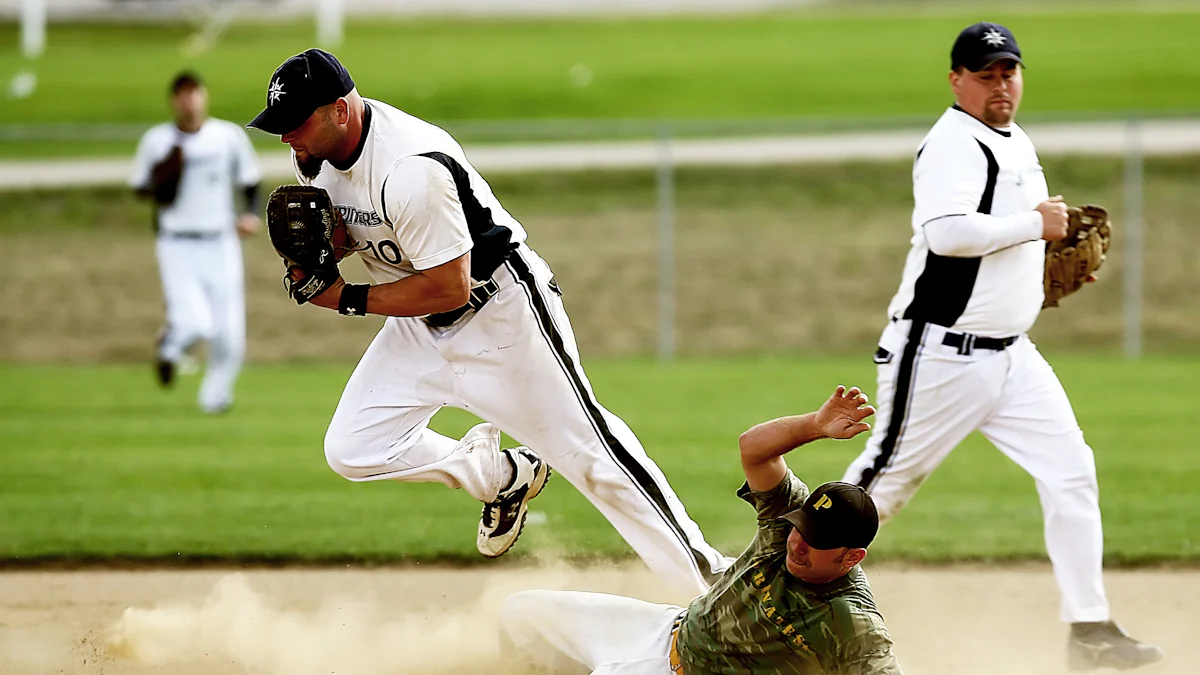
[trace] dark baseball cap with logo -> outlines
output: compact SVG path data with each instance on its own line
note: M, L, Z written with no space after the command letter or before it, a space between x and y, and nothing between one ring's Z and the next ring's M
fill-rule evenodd
M1002 59L1011 59L1024 66L1020 49L1011 31L1002 25L989 22L980 22L967 27L960 32L952 48L951 55L951 70L963 67L972 72L977 72Z
M283 135L300 127L318 108L333 103L353 90L355 86L348 72L333 54L314 48L287 59L274 73L268 87L266 108L246 127L256 128L274 135Z
M830 482L822 485L811 493L800 508L786 514L781 517L794 525L807 544L814 549L828 550L845 547L852 548L866 548L873 540L879 528L879 518L873 499L861 486L845 482Z

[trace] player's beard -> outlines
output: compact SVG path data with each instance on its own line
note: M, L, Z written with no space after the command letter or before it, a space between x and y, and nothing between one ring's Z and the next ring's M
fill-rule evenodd
M995 127L1006 127L1012 125L1016 112L1016 105L1011 103L1010 107L988 104L983 111L983 121L990 126Z
M325 160L322 158L306 153L303 159L297 154L297 166L303 176L311 180L316 178L320 174Z

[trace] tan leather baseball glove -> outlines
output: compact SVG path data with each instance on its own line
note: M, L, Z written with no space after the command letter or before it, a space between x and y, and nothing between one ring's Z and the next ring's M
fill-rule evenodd
M1111 240L1111 223L1108 212L1104 207L1094 204L1068 208L1068 230L1065 238L1048 244L1045 255L1044 290L1046 294L1042 308L1057 307L1063 298L1076 292L1092 279L1104 262Z

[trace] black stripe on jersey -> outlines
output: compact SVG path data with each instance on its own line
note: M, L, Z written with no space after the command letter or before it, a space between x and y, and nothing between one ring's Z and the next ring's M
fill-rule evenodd
M926 322L946 327L953 326L966 308L971 296L981 263L981 258L947 257L928 251L924 270L915 283L913 300L903 314L903 318ZM977 211L988 215L991 211L999 168L993 153L987 145L977 140L987 162L987 179Z
M999 170L998 163L993 153L987 145L976 139L987 161L987 182L978 207L976 212L987 214L991 214L995 189L998 177Z
M893 391L890 422L874 463L863 471L858 484L869 492L878 477L889 465L894 457L906 424L913 394L917 357L923 340L926 324L921 321L913 321L897 370Z
M454 181L473 243L471 254L471 277L477 281L483 281L490 279L495 270L509 258L519 244L511 241L512 232L509 228L496 225L490 209L482 206L471 187L469 174L461 164L453 158L441 152L428 152L420 155L438 162L448 169Z
M540 330L556 357L587 417L609 455L653 506L684 549L690 550L696 570L710 585L719 576L718 572L710 568L704 555L693 547L666 499L661 488L649 472L623 445L612 431L591 391L585 384L582 371L567 348L566 339L555 323L547 298L539 286L531 268L518 252L509 258L506 263L513 275L524 288L536 317Z
M386 186L388 178L391 178L389 173L384 179L381 186L380 203L380 208L382 212L382 218L384 223L391 224L394 232L395 227L392 223L386 212Z
M980 122L984 126L995 133L1007 138L1012 136L1011 132L998 129L986 123L967 112L955 103L952 108L967 115Z

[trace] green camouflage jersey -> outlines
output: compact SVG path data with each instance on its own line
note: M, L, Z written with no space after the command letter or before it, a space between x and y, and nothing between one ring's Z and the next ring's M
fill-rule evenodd
M786 542L793 525L779 517L801 506L810 490L790 471L778 487L766 492L753 492L744 484L737 495L757 507L759 527L754 541L709 591L691 603L680 627L677 647L686 675L902 675L891 641L875 603L865 574L857 565L847 575L826 584L809 584L790 574L785 567Z

